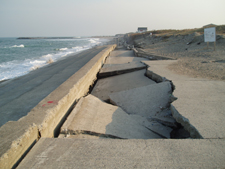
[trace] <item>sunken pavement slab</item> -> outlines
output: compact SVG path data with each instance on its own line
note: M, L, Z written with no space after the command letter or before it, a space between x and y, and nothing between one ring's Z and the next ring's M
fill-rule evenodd
M142 139L163 138L155 133L151 129L152 124L143 118L139 116L138 118L134 116L129 115L120 108L109 104L105 103L99 99L89 94L87 97L81 99L78 103L75 108L71 113L64 124L61 128L61 134L68 134L72 135L81 134L88 134L92 135L109 137L113 138L134 139ZM163 137L168 137L168 134L165 136Z
M146 59L142 58L132 57L133 55L132 53L131 56L123 57L113 57L111 56L107 58L105 65L121 64L125 64L133 62L140 62L149 61Z
M109 95L115 92L124 91L122 90L127 90L143 86L152 85L150 84L155 84L157 83L148 78L144 75L146 71L147 70L140 70L133 72L115 76L110 77L102 79L99 79L96 84L91 93L93 95L99 98L104 101L109 100Z
M148 117L147 119L150 121L155 121L160 123L164 125L165 126L166 126L170 127L175 128L177 127L177 123L175 119L173 118L172 113L170 109L171 108L168 108L161 111L162 112L157 112L157 113L153 115Z
M110 98L110 102L120 107L124 110L129 114L135 114L146 117L150 117L155 115L165 109L169 107L170 100L172 92L171 86L170 82L161 82L163 83L154 84L137 88L119 92L114 93L109 96Z
M101 78L117 75L127 73L132 72L137 70L146 69L147 66L142 63L138 62L129 62L131 63L121 64L112 64L114 65L108 64L104 65L102 69L100 71L98 77Z

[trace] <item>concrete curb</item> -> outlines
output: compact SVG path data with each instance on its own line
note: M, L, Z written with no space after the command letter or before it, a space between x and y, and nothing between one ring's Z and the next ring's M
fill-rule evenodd
M136 57L139 57L138 52L139 51L135 49L137 48L133 48L133 52Z
M159 83L167 81L170 81L164 77L161 76L155 73L154 72L147 69L145 75L156 82Z
M134 48L132 49L135 56L140 57L146 58L150 60L174 60L174 59L167 57L157 55L153 54L147 53L141 49L139 47L138 49Z
M103 67L99 73L98 78L104 78L117 75L133 72L139 70L146 69L147 66L144 64L135 66L133 65L132 67L132 63L128 63L130 64L124 64L123 63L124 67L123 68L113 69L114 68L117 66L112 66L111 65L112 69L108 69L111 67L107 67L105 68ZM125 67L127 65L129 66Z
M175 85L172 83L173 82L165 77L163 77L157 74L152 71L148 70L148 69L147 67L145 75L157 83L159 83L169 81L171 83L172 93L175 89ZM144 63L143 61L142 63Z
M110 45L105 49L103 50L92 59L84 66L77 72L55 90L51 93L29 112L28 115L14 122L9 122L4 125L0 128L0 168L11 168L16 166L21 159L38 139L40 137L52 137L56 135L60 127L64 120L68 115L70 111L71 106L75 103L89 91L89 88L94 82L97 78L97 74L105 61L106 57L110 54L111 51L115 49L116 45Z

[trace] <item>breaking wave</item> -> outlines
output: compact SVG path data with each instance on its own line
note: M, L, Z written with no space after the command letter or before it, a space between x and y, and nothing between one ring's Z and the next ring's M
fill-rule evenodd
M24 48L24 45L22 44L20 45L14 45L10 47L13 47Z

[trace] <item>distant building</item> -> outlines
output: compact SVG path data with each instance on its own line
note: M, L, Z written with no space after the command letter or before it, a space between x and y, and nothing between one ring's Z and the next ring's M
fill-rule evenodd
M138 27L138 28L137 32L140 33L146 32L147 31L147 27Z

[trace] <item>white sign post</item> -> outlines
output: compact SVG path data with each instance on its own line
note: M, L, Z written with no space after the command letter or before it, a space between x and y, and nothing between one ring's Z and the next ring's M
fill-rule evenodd
M210 28L205 28L204 31L204 39L206 43L207 41L207 47L208 49L209 42L214 42L214 50L215 52L216 44L216 28L214 27Z

